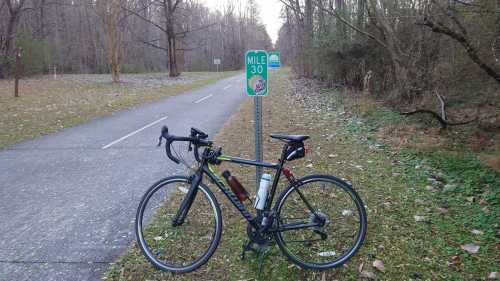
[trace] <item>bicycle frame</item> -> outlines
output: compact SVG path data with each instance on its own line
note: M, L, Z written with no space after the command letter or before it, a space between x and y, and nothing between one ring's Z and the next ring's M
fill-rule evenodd
M267 198L264 210L258 212L258 216L254 217L237 197L231 189L227 187L223 181L216 173L206 159L202 160L200 167L193 176L190 190L181 204L177 215L174 219L174 224L178 223L182 224L184 218L187 214L196 194L197 186L202 180L204 173L213 182L238 210L242 215L255 229L259 230L262 228L256 218L262 214L267 215L271 210L271 208L284 165L286 161L285 155L287 144L283 148L279 163L274 163L262 162L224 155L217 157L217 161L225 161L237 164L257 166L276 170L274 177L273 184ZM267 230L268 233L288 230L321 226L319 223L295 223L293 224L280 226L279 228L272 228ZM297 190L300 196L312 213L317 213L298 189Z

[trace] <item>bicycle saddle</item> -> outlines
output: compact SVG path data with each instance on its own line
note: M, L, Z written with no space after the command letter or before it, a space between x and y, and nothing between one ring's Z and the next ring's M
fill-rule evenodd
M271 134L270 137L284 141L299 142L301 142L308 139L310 137L306 135L293 135L275 134Z

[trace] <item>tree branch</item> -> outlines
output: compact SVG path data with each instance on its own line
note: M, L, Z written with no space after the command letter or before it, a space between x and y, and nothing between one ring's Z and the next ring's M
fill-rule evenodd
M167 33L167 30L160 25L151 20L146 18L140 14L135 11L124 6L122 6L122 10L123 9L131 13L148 23L156 27L162 31L162 32Z
M173 6L172 11L173 13L175 11L177 7L182 1L183 0L176 0Z
M336 18L349 27L359 33L373 40L380 45L386 49L389 49L387 45L382 41L372 34L369 33L360 29L352 24L347 20L342 17L337 11L335 8L332 12L332 10L324 8L325 7L318 6L321 10Z
M174 34L177 36L181 36L185 35L190 32L193 32L201 30L208 28L217 24L218 23L213 23L211 24L210 24L193 29L189 30L190 29L183 31L181 31Z
M156 39L148 41L145 40L136 35L133 31L128 25L127 28L130 32L130 33L135 39L136 40L151 47L158 49L163 50L168 52L168 49L164 47L162 47L151 42L155 42L160 40L161 39Z
M485 72L499 83L500 83L500 73L499 73L480 58L476 49L465 36L454 31L440 23L435 23L429 19L425 18L423 23L419 24L429 27L433 32L443 34L453 39L462 45L465 49L469 57Z
M300 7L294 7L286 1L284 0L280 0L280 2L290 9L294 11L294 12L302 17L304 16L304 15L300 9Z

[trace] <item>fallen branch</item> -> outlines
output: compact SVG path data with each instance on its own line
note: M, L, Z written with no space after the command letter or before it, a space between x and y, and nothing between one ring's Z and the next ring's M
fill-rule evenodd
M418 109L413 111L407 112L402 112L399 114L403 115L407 115L407 116L421 113L424 114L428 114L438 120L440 124L442 129L446 129L448 126L452 126L465 125L479 120L478 119L477 117L473 119L465 121L459 122L450 122L444 119L437 113L431 110L425 109ZM494 116L489 117L483 119L487 119L492 117Z

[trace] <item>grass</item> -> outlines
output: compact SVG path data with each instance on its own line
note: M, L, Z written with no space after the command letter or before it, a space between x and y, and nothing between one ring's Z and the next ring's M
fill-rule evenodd
M498 220L500 211L498 199L500 175L487 167L472 154L420 149L416 146L392 148L392 141L384 134L386 127L407 122L394 115L378 112L362 115L345 106L350 100L339 101L339 93L329 91L317 94L310 88L294 82L286 70L271 73L270 96L264 99L264 136L272 132L281 132L309 134L312 138L305 143L314 151L304 159L291 162L289 166L297 177L315 173L331 174L350 181L363 199L367 207L369 226L365 243L358 254L342 267L322 272L302 270L290 262L274 246L266 257L263 272L258 273L258 259L252 255L244 262L239 259L242 245L246 241L245 224L238 213L220 193L216 194L221 205L224 219L222 242L212 259L204 266L193 273L178 275L157 271L145 260L135 246L112 266L105 277L109 280L362 280L360 271L373 272L379 280L485 280L490 272L500 271L498 250L500 245ZM222 146L225 154L251 158L253 154L253 103L247 100L235 115L230 118L216 137L216 144ZM252 168L224 164L219 170L229 169L249 191L255 191L255 174ZM278 158L281 144L264 137L264 160L274 161ZM460 247L472 242L480 246L477 254L471 254ZM377 259L385 263L385 271L381 272L371 265ZM283 190L285 183L281 181L279 190ZM483 234L474 234L472 230L479 230Z
M47 76L39 79L20 80L20 97L13 98L13 80L0 80L0 105L2 109L0 113L0 148L28 139L60 130L81 123L141 104L151 102L209 84L221 79L234 75L239 72L224 72L222 73L184 73L178 78L170 79L164 74L153 74L123 75L124 79L131 81L117 84L110 83L106 75L68 75L55 80Z

